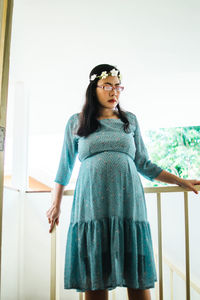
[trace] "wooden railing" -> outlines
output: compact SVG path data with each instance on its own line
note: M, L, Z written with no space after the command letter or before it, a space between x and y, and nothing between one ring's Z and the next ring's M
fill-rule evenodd
M169 266L171 274L170 280L171 284L171 300L173 300L173 273L175 273L186 281L186 300L190 300L190 285L198 293L200 294L200 287L194 282L190 280L190 271L189 238L189 228L188 205L188 191L192 191L178 186L167 186L165 187L152 187L144 188L144 192L147 193L157 194L157 207L158 245L158 253L154 255L158 261L159 274L158 283L156 286L156 300L163 300L163 262ZM185 249L186 275L175 265L171 262L163 255L162 244L162 218L161 199L162 193L183 193L184 203L184 209L185 231ZM50 293L51 297L51 300L59 300L58 282L56 276L57 271L56 256L56 227L55 225L51 235L51 289ZM73 195L74 190L65 190L63 195ZM83 300L85 298L83 293L79 293L79 300ZM113 300L115 299L115 290L112 290L111 293ZM200 192L200 185L194 187Z

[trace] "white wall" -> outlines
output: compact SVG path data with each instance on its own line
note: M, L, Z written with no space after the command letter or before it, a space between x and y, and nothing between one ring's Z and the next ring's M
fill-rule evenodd
M29 96L30 106L30 132L29 159L30 175L37 176L43 172L46 183L50 185L56 174L66 122L71 114L81 110L84 100L85 91L89 81L89 73L94 66L101 63L110 63L118 66L123 76L122 81L125 89L121 96L121 104L124 109L129 110L137 114L142 130L151 128L194 125L199 125L200 69L200 41L199 37L200 25L200 4L198 0L184 1L179 0L162 2L158 0L128 1L96 1L88 0L84 1L48 0L15 0L14 5L11 50L11 56L6 144L10 145L12 136L13 108L15 101L15 87L17 82L22 81ZM8 146L6 150L6 156L5 171L9 174L11 167L11 152ZM43 152L36 156L38 150L43 149Z
M5 189L4 190L3 218L2 221L2 244L1 253L2 257L1 274L1 299L8 300L13 300L14 295L18 295L19 289L19 267L18 263L19 257L19 193L15 191Z
M123 107L137 113L139 119L144 127L155 126L181 125L199 125L199 119L198 110L194 108L199 105L200 88L199 84L200 74L200 34L200 4L198 0L154 1L110 0L95 1L89 0L84 1L48 0L15 0L13 18L10 85L20 80L30 87L31 114L30 119L30 134L54 133L61 132L69 115L80 110L83 103L85 90L89 82L89 72L96 65L102 63L110 63L118 66L122 73L125 90L121 98L121 103Z

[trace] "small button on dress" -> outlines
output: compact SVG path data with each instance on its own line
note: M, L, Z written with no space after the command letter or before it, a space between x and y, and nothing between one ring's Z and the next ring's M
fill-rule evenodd
M125 111L130 124L128 132L124 132L124 122L119 119L104 119L98 120L101 126L87 137L81 137L76 134L79 118L79 113L72 114L66 125L62 150L56 177L54 181L64 186L69 183L77 154L81 163L74 191L70 222L67 235L64 271L64 289L74 289L78 292L85 292L86 290L113 289L119 286L140 289L153 288L157 279L150 226L147 216L147 212L144 191L139 174L152 181L164 170L151 161L141 135L140 129L136 115L129 111Z

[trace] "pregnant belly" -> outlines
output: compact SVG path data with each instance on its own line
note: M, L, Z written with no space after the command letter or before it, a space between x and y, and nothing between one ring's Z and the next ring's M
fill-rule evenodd
M76 188L74 210L76 206L77 216L80 214L89 216L92 218L99 218L110 215L132 217L138 218L141 212L145 212L144 196L140 179L133 159L126 153L114 151L105 151L91 156L84 160L81 164Z
M135 163L134 162L132 158L127 154L122 152L112 151L105 151L96 154L87 158L83 161L81 165L81 169L84 169L84 172L88 171L92 177L95 176L106 176L104 175L110 176L115 174L117 175L124 174L124 175L130 172L136 171Z
M116 178L118 182L121 177L121 179L125 176L138 176L136 167L134 162L132 158L127 154L122 152L112 151L104 151L91 156L82 161L80 168L79 175L81 178L89 176L91 180L96 180L100 181L101 178L107 181L114 181Z

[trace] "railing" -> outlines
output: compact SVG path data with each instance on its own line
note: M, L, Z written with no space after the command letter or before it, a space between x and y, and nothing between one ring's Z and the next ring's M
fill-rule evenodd
M174 290L173 285L173 274L175 273L181 278L185 281L186 281L186 277L183 271L174 264L165 256L163 256L163 262L169 267L170 271L170 300L172 300L174 299L173 294L174 294L173 291ZM194 281L190 280L190 285L193 289L195 291L200 295L200 286ZM156 299L159 299L158 294L156 289ZM158 254L156 253L155 252L156 260L156 262L158 258Z
M158 226L158 254L156 254L156 259L158 259L159 276L158 280L158 284L155 285L156 291L156 300L163 300L163 262L165 262L169 267L171 271L170 281L171 289L171 300L173 300L173 272L174 272L186 281L186 300L190 300L190 286L195 289L196 292L200 294L200 287L194 282L190 280L189 240L189 228L188 205L188 191L192 191L178 186L168 186L166 187L152 187L144 188L144 193L152 193L157 195L157 214ZM186 275L165 257L163 256L162 245L162 222L161 197L162 193L171 193L183 193L184 199L184 209L185 231L185 253L186 271ZM56 226L54 226L51 236L51 282L50 299L52 300L59 299L58 284L56 275L57 271L56 250ZM74 195L74 190L66 190L63 195ZM83 293L79 293L79 300L83 300L85 298ZM115 290L112 290L111 292L113 300L115 299ZM200 185L194 187L200 192Z
M180 187L176 186L168 186L166 187L156 187L144 188L144 192L158 195L157 196L157 215L158 223L157 221L158 231L158 251L159 252L155 251L155 257L156 263L158 260L159 272L159 276L158 283L155 284L155 288L156 300L163 300L163 263L169 266L170 272L170 300L174 300L173 295L173 274L175 273L186 282L186 300L190 300L190 286L200 295L200 287L195 281L190 279L189 244L189 230L188 207L188 193L189 189L184 189ZM184 208L185 230L185 252L186 270L186 274L165 256L163 255L162 246L162 224L161 197L162 193L171 193L183 193L184 197ZM57 242L59 235L56 235L56 231L60 229L55 225L51 234L51 249L50 290L50 300L59 300L59 261L58 252L59 243ZM63 195L74 195L74 190L66 190ZM116 299L116 290L111 290L112 300ZM79 293L79 300L84 300L84 293ZM41 192L39 191L26 191L26 193L36 193ZM19 190L11 187L3 186L6 188L15 190L19 192ZM199 192L200 190L200 186L194 186ZM45 192L50 193L51 191L40 191ZM128 296L125 298L128 300Z
M180 187L174 186L166 187L146 188L144 189L145 193L156 193L157 195L157 207L158 229L158 254L159 276L159 300L163 300L163 268L162 247L162 224L161 219L162 221L161 202L161 195L162 193L179 192L183 192L184 196L184 209L185 231L185 251L186 273L186 300L190 300L190 283L191 285L190 276L190 271L189 250L189 226L188 205L188 193L189 189L184 189ZM195 186L198 191L200 190L200 186ZM171 290L171 299L173 299L173 294ZM178 274L180 274L179 271ZM172 280L171 283L172 285Z

